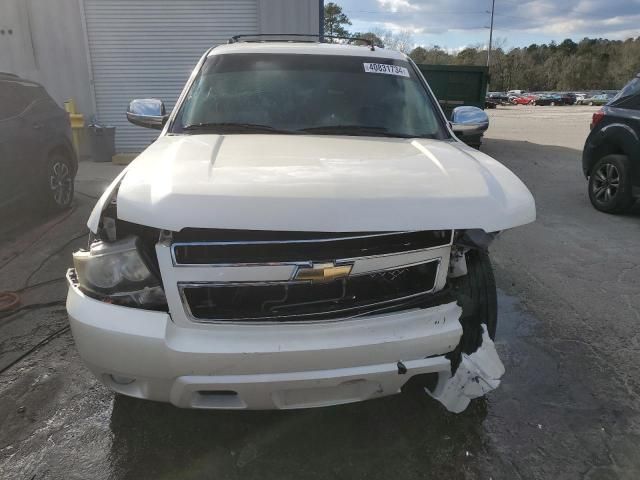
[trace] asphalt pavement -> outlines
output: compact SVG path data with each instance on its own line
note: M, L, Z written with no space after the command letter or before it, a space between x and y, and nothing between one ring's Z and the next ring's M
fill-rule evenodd
M640 206L628 215L612 216L595 211L590 205L580 167L581 150L594 107L505 107L490 111L491 125L482 150L512 169L529 187L537 201L538 219L534 224L502 233L491 249L499 290L499 319L496 345L507 371L500 388L475 402L462 414L454 415L426 396L400 395L352 405L296 411L189 411L114 395L94 379L80 361L69 332L63 303L66 287L62 277L71 260L71 252L86 243L86 220L97 195L122 168L108 164L81 163L74 209L50 218L25 207L3 213L0 228L0 290L20 290L22 310L12 315L0 314L0 478L14 479L352 479L427 478L474 479L640 479L640 242Z

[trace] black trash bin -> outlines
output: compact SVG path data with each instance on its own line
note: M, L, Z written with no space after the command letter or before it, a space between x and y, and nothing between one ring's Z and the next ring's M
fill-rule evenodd
M87 131L88 142L91 150L91 156L94 162L111 162L112 158L115 154L115 127L111 126L102 126L93 124L88 126Z

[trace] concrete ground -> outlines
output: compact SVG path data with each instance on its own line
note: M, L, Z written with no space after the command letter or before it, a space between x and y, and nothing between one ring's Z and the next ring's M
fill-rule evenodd
M234 479L369 478L556 479L640 479L640 324L640 208L625 216L610 216L595 211L589 203L579 158L593 107L506 107L490 111L491 125L483 150L508 166L528 185L537 200L538 220L534 224L504 233L491 248L499 289L498 349L508 371L500 388L455 416L427 397L401 395L347 406L288 412L184 411L168 405L117 397L95 381L79 360L69 331L63 304L65 285L60 279L71 262L71 252L83 244L86 220L95 197L122 167L82 163L77 183L77 202L72 212L47 219L27 210L4 215L0 235L0 290L21 290L23 310L13 315L0 314L0 410L0 479Z

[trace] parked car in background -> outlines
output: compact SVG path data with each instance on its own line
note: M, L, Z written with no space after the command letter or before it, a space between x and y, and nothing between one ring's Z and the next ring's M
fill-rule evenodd
M529 95L528 93L516 94L512 93L508 93L507 96L507 101L511 103L513 103L514 99L527 96Z
M495 99L489 98L491 97L486 97L485 100L485 109L495 109L501 102Z
M576 102L577 97L574 93L568 92L564 92L566 93L560 93L558 94L563 105L574 105Z
M56 104L40 84L8 73L0 73L0 207L15 203L19 200L27 198L48 209L64 209L71 205L74 192L74 179L77 169L77 161L71 140L71 128L67 112Z
M588 181L588 191L591 202L596 209L609 213L620 213L626 211L640 195L640 75L639 73L606 105L597 112L593 114L590 133L584 147L582 159L583 172Z
M506 93L496 92L489 92L484 100L484 108L495 108L499 105L509 102L509 98Z
M537 106L555 105L562 101L553 95L542 94L534 95L531 101L531 104Z
M549 93L545 95L550 99L550 106L556 106L569 105L573 104L573 98L566 95L562 93L553 93Z
M604 105L609 102L612 97L608 94L599 94L592 96L583 98L576 103L583 105Z
M576 98L576 104L580 104L585 97L587 97L587 94L582 92L577 92L574 94Z
M509 101L509 97L507 93L503 92L489 92L487 96L487 98L488 98L494 101L501 102L507 102Z
M512 104L517 105L528 105L533 103L537 97L533 95L527 95L525 96L513 96L510 100Z

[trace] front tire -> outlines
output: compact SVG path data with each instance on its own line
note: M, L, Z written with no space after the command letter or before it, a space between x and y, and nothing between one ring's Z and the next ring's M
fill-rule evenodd
M73 164L69 158L60 153L52 153L46 162L44 182L40 193L41 203L45 209L53 211L59 211L67 209L71 206L74 194L74 174L75 170Z
M462 313L459 320L463 329L463 334L459 343L454 350L445 355L451 362L452 374L454 374L460 364L463 352L468 355L476 351L482 345L483 325L484 325L491 339L495 339L497 324L497 297L495 279L488 253L472 250L466 253L467 275L449 280L453 295L462 309ZM425 374L413 376L403 387L402 391L415 395L420 399L424 398L425 389L433 392L438 382L438 374Z
M454 295L462 309L462 314L460 319L463 329L463 335L457 349L458 353L470 354L476 351L482 343L483 324L485 326L491 339L495 339L497 324L497 296L495 279L488 253L472 250L466 253L467 275L450 280Z
M593 206L598 210L607 213L622 213L630 208L634 202L632 194L631 169L628 157L621 155L607 155L598 161L592 169L588 184L588 191L590 200Z

